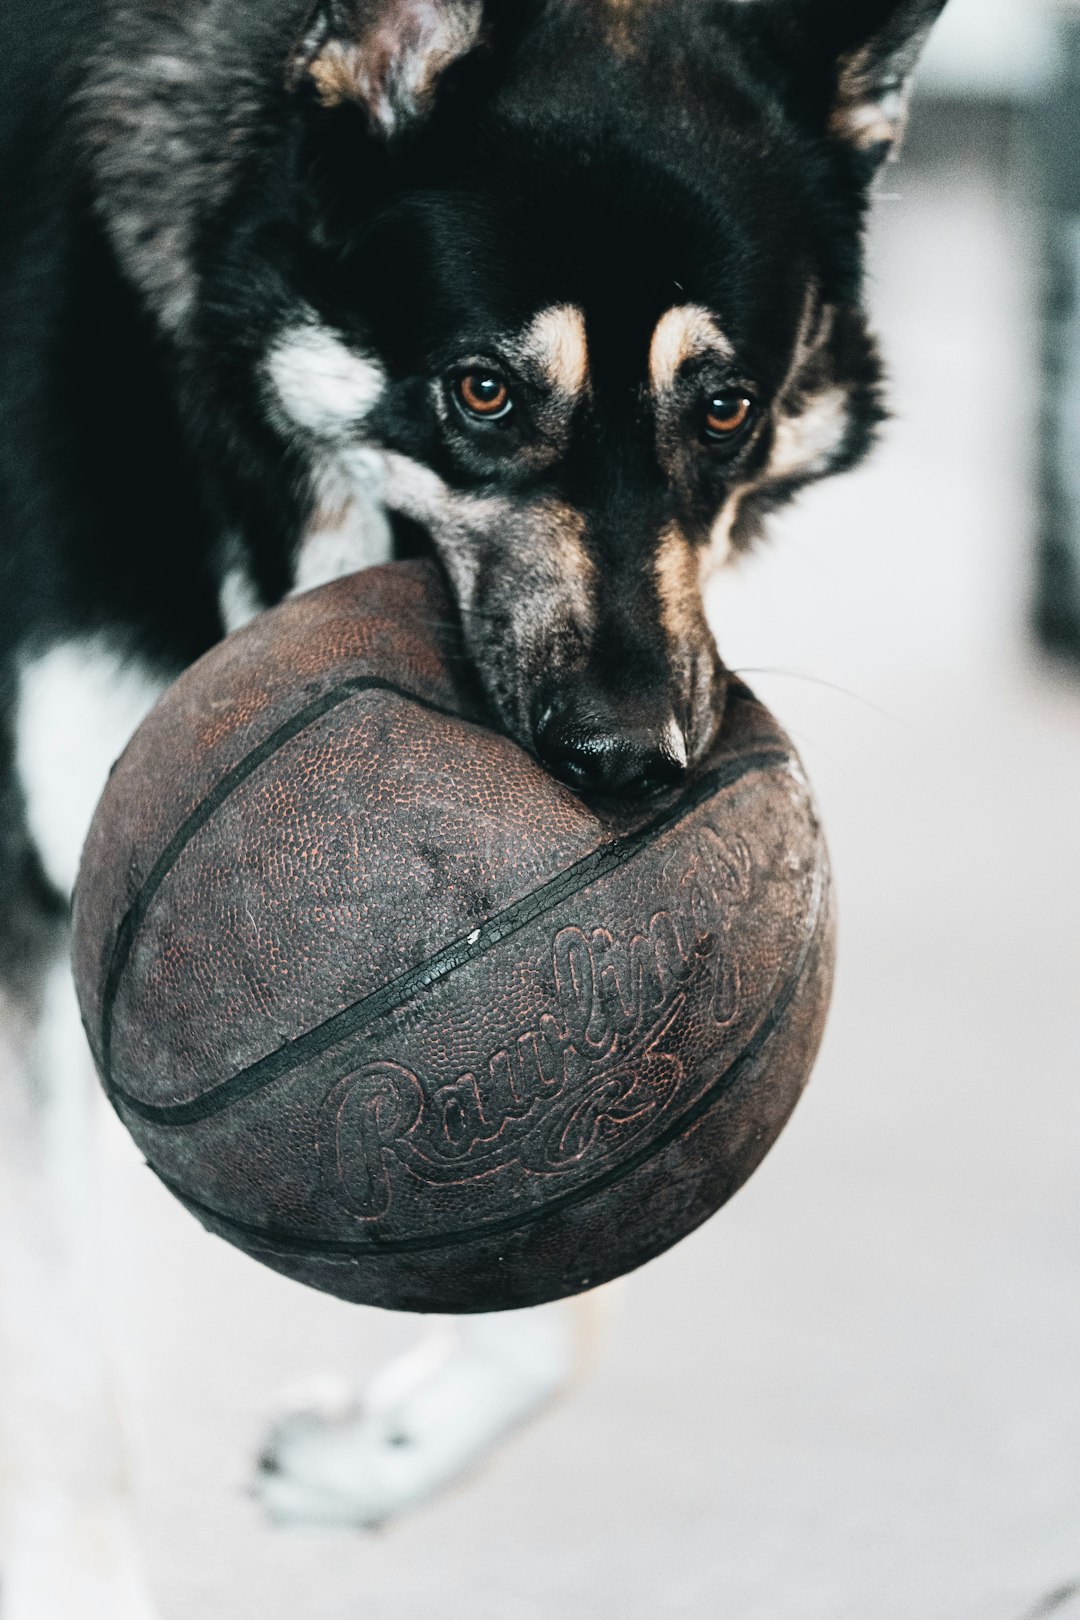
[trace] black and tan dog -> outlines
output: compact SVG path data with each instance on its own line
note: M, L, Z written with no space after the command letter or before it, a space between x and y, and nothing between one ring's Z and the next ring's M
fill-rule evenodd
M55 1038L67 1005L61 970L64 907L86 823L109 762L159 687L229 628L291 591L419 546L433 547L450 578L468 648L498 721L573 785L638 796L675 784L710 743L717 655L701 603L705 572L751 544L768 513L805 485L857 462L882 418L881 369L861 306L862 238L872 180L902 134L911 70L943 0L317 0L17 0L0 21L0 984L5 1005L0 1104L8 1274L37 1281L8 1300L11 1408L25 1423L4 1620L44 1612L39 1592L62 1576L72 1587L65 1615L146 1613L113 1582L98 1608L65 1530L113 1477L89 1466L98 1373L66 1369L85 1286L53 1164L78 1165L78 1107ZM375 1518L448 1478L561 1378L561 1351L538 1351L548 1324L484 1340L498 1397L443 1403L461 1432L415 1443L408 1486L370 1485L380 1446L361 1420L338 1447L324 1517ZM280 1443L272 1468L288 1512L288 1446ZM123 1540L114 1502L106 1540Z

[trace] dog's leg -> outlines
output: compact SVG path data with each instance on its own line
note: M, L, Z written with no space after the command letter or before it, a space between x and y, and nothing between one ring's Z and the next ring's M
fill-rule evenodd
M370 1527L411 1509L454 1484L492 1455L519 1427L540 1413L587 1369L610 1325L617 1290L608 1288L572 1301L525 1311L438 1320L409 1353L387 1366L357 1403L334 1391L285 1415L272 1430L262 1457L256 1489L269 1515L277 1524Z
M0 1617L4 1620L152 1620L154 1611L140 1575L131 1540L119 1427L105 1369L96 1248L94 1092L89 1057L79 1022L65 952L56 955L36 993L0 999L0 1482Z
M59 645L21 670L13 716L11 759L0 759L0 889L6 900L0 931L6 990L0 985L0 1488L0 1620L150 1620L153 1613L132 1551L119 1425L106 1371L97 1250L95 1084L68 968L66 932L55 919L48 925L44 885L28 876L37 860L57 894L70 891L87 825L111 764L161 684L91 641Z

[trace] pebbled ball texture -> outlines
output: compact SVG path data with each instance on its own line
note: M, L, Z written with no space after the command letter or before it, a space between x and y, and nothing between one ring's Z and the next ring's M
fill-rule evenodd
M731 682L718 746L678 801L618 815L585 804L506 737L486 728L437 575L428 564L398 564L353 577L290 601L216 647L168 690L115 767L88 837L75 902L75 971L85 1025L108 1096L154 1170L205 1226L280 1272L347 1299L403 1310L462 1312L526 1306L596 1286L658 1255L721 1207L761 1161L797 1102L819 1047L831 985L832 933L828 861L806 780L787 738L744 686Z

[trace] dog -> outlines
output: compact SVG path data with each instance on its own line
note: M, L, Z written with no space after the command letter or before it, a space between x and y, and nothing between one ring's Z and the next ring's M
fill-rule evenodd
M863 232L875 177L902 137L913 69L943 0L40 0L15 0L0 25L0 1296L7 1504L3 1620L145 1620L153 1614L126 1523L120 1452L95 1322L90 1088L65 962L66 912L84 833L111 761L165 684L216 640L286 595L397 556L433 553L448 578L466 649L497 724L576 789L638 799L675 789L713 743L722 668L702 603L708 573L749 549L776 507L867 455L884 414L882 364L862 306ZM552 1309L449 1326L380 1384L362 1413L294 1412L274 1428L257 1487L273 1518L356 1524L388 1517L454 1478L566 1383L580 1332L573 1313Z

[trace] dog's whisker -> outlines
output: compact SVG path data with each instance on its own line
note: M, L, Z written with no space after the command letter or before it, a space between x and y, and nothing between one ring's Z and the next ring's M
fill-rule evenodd
M808 672L780 667L741 667L729 670L731 674L739 678L775 677L801 681L848 698L894 724L905 729L910 729L910 723L903 717L885 708L858 692L823 677L816 676Z

